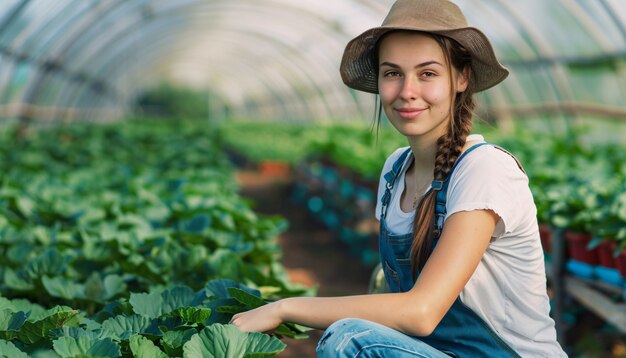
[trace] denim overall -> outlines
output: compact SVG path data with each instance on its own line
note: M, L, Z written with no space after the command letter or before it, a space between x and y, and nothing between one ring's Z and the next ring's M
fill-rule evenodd
M452 306L432 333L428 336L419 338L424 342L441 351L457 357L519 357L519 355L491 329L487 323L476 314L457 297ZM391 193L406 158L410 151L409 147L394 164L391 171L385 174L386 190L381 201L382 205L379 243L382 267L391 292L405 292L410 290L415 282L412 278L411 265L409 254L413 237L412 233L397 235L391 233L387 227L385 220L385 214L391 198ZM436 244L443 227L443 223L446 213L446 197L449 179L452 173L460 161L473 150L489 143L479 143L469 148L457 159L445 181L434 181L430 190L439 190L436 194L435 238L432 245L431 252Z

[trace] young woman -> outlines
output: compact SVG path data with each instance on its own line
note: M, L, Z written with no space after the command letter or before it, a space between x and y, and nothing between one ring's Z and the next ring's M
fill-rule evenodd
M487 144L480 135L470 135L475 93L497 85L509 72L500 65L488 40L480 30L468 26L465 18L457 6L446 0L397 0L381 26L366 31L347 45L341 64L342 78L347 85L358 90L379 94L382 107L394 127L408 139L409 147L399 149L388 158L381 175L376 215L380 222L380 243L381 261L391 293L329 298L318 297L285 299L234 316L232 323L244 331L269 331L286 321L326 330L318 345L318 357L374 357L508 357L557 357L566 356L558 343L547 297L545 271L536 218L536 210L525 173L514 157L497 147Z

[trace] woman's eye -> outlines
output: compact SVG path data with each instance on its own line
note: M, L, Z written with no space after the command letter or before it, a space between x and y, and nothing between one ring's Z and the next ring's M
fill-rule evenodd
M422 76L425 77L433 77L437 75L433 72L429 71L426 71L422 73Z
M388 71L384 72L384 77L393 77L401 75L398 73L400 72L394 71Z

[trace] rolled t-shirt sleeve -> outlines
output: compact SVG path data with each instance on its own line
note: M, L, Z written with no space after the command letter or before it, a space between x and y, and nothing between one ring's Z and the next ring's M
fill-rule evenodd
M455 212L478 210L492 210L500 217L492 236L498 238L504 234L513 231L520 221L521 217L519 208L521 193L528 189L528 179L512 157L508 154L490 145L485 145L468 154L460 163L451 175L447 196L447 208L446 219Z

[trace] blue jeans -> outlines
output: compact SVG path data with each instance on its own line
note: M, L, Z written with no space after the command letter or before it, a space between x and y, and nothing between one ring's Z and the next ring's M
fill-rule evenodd
M347 358L364 357L413 357L446 358L451 357L414 337L412 337L383 325L362 319L346 318L333 323L325 332L319 342L316 351L318 357Z

